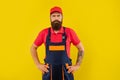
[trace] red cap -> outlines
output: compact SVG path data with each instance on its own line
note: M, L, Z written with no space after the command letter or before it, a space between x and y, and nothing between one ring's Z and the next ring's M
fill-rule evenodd
M51 14L55 12L58 12L62 14L62 9L60 7L54 6L56 7L51 8L50 13Z

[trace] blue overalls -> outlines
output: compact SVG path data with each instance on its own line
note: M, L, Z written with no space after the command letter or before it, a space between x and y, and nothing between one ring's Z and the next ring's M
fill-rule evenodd
M66 72L69 70L66 68L66 64L71 65L72 65L70 57L69 59L66 52L66 41L67 37L65 31L65 27L63 27L64 31L64 33L62 35L62 42L54 43L50 41L51 32L49 27L48 32L48 34L46 40L46 58L44 60L46 65L47 63L49 67L49 69L48 67L49 72L43 74L42 79L43 80L74 80L73 74L71 73ZM63 46L62 47L62 48L59 47ZM53 46L53 50L52 48Z

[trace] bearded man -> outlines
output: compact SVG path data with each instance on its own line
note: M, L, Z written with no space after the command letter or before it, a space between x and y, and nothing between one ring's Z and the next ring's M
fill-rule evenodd
M79 68L83 57L84 49L82 44L76 33L70 28L62 26L63 17L63 13L61 8L56 6L50 9L50 16L51 26L40 31L33 44L32 43L31 52L32 56L35 63L39 70L42 71L43 75L42 76L42 80L74 80L74 76L73 75L74 71L78 70ZM44 60L45 63L42 63L40 62L37 54L38 54L37 49L42 43L44 43L46 52L46 56ZM73 66L71 60L70 55L70 50L71 42L78 50L78 54L76 62L75 66L74 64Z

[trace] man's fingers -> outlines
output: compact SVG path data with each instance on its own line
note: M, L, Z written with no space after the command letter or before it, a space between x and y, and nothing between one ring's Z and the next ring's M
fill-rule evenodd
M74 70L71 72L74 73L76 71Z
M68 72L69 73L73 72L74 69L71 67L69 67Z
M72 66L69 66L67 63L66 66L67 70L68 68L68 73L72 72L73 70Z
M47 71L49 70L45 69L40 70L43 72L41 73L49 72Z
M44 68L43 71L45 72L49 72L47 68Z
M46 72L50 72L48 70L45 66L46 65L43 65L40 70L44 73Z
M45 72L49 72L46 65L44 65L43 70Z
M44 66L47 68L49 68L49 65L47 64Z
M68 69L69 69L72 67L70 66L65 67Z

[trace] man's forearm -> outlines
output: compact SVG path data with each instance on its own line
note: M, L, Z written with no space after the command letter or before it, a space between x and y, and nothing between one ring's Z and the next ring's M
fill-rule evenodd
M78 53L77 60L76 61L76 65L80 66L80 64L81 64L84 53L84 51L83 50L79 50Z
M36 48L32 46L31 49L31 54L35 64L37 65L41 64L40 63L37 52L37 48Z

